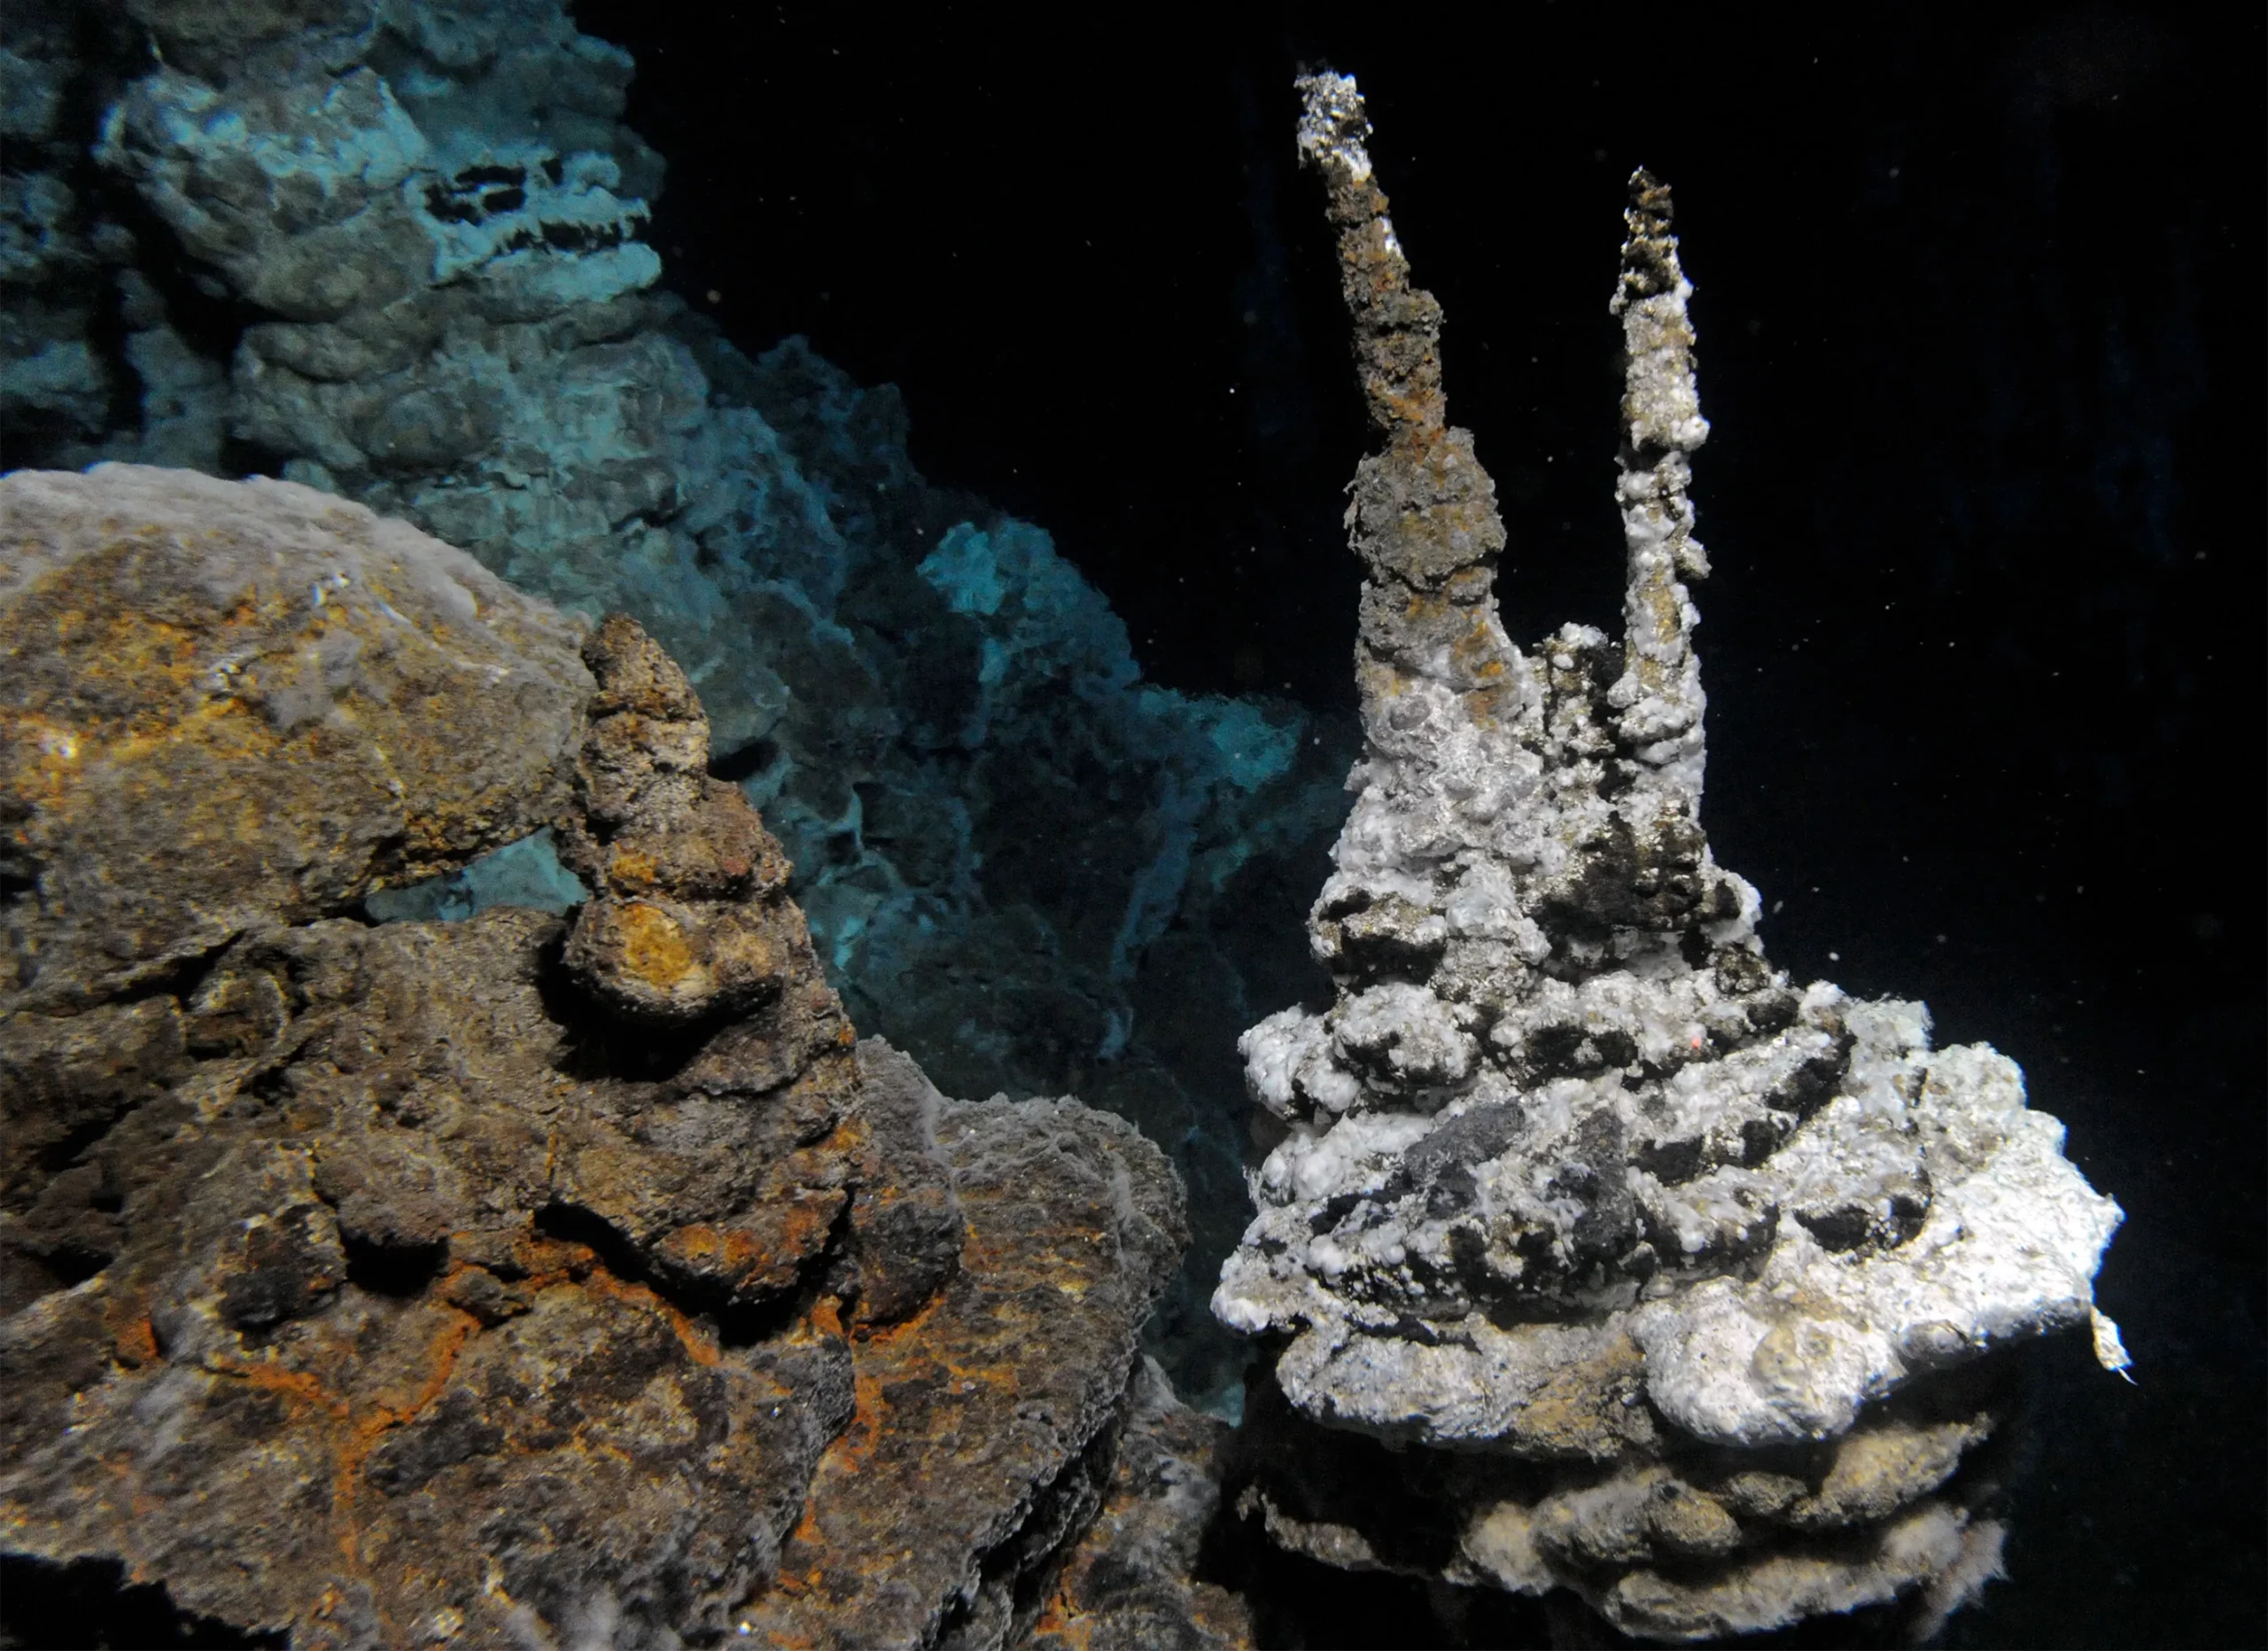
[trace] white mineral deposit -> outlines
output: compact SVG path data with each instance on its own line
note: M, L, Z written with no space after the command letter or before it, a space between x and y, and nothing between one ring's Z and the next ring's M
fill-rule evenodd
M2085 1325L2107 1368L2124 1370L2116 1329L2093 1308L2092 1281L2121 1213L2062 1156L2062 1125L2027 1106L2019 1068L1984 1044L1932 1049L1925 1008L1793 981L1763 954L1757 891L1713 860L1700 822L1705 752L1691 582L1708 572L1687 494L1690 456L1709 434L1695 391L1692 329L1666 188L1643 170L1634 175L1617 292L1627 363L1617 492L1628 552L1624 636L1573 624L1525 650L1502 630L1491 587L1503 534L1469 436L1446 424L1433 300L1413 286L1363 144L1369 125L1351 77L1307 78L1301 152L1325 178L1364 388L1384 447L1362 463L1348 520L1366 573L1356 663L1367 749L1348 783L1359 795L1309 926L1336 1001L1270 1016L1242 1039L1249 1089L1278 1140L1251 1183L1259 1211L1223 1273L1214 1311L1236 1329L1282 1337L1273 1380L1309 1422L1410 1445L1458 1447L1463 1554L1438 1575L1526 1592L1573 1588L1628 1632L1697 1639L1899 1600L1926 1626L1996 1574L2002 1528L1982 1507L2008 1403L1998 1349Z

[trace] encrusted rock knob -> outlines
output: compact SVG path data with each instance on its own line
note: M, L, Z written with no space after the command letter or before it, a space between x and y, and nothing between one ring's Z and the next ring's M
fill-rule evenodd
M778 993L808 938L801 915L783 896L790 868L779 845L738 789L706 775L709 723L685 674L634 621L619 613L606 619L585 642L583 658L598 681L578 768L577 798L583 816L563 835L563 857L594 889L567 942L563 961L578 984L619 1013L649 1023L683 1024L744 1011Z

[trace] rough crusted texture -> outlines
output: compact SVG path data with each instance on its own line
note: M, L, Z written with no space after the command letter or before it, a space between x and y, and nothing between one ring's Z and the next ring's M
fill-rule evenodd
M1218 1516L1231 1429L1225 1421L1184 1406L1157 1361L1146 1359L1134 1378L1132 1404L1118 1448L1117 1461L1096 1520L1068 1554L1027 1643L1037 1651L1238 1651L1253 1644L1253 1626L1244 1601L1223 1586L1196 1579L1208 1532Z
M104 466L85 476L21 471L0 479L0 876L31 887L12 907L0 989L50 1009L86 1003L210 955L258 922L306 922L349 911L371 890L415 878L532 831L565 810L587 675L571 619L514 591L466 555L362 507L286 482L234 484L142 466Z
M656 1646L731 1632L779 1577L783 1546L829 1580L779 1599L819 1637L851 1643L1014 1621L1016 1582L1058 1549L1099 1497L1140 1321L1184 1241L1179 1188L1161 1156L1126 1125L1066 1102L944 1104L905 1057L875 1045L869 1107L850 1030L785 899L781 853L741 793L702 775L703 711L672 662L625 620L601 626L575 664L564 620L532 604L512 645L395 600L433 655L571 681L559 740L553 699L477 701L423 736L579 753L573 765L530 759L484 816L534 822L563 809L562 834L598 892L575 918L499 908L456 923L340 919L218 859L206 868L237 917L228 933L162 977L94 977L68 1001L17 989L0 1003L0 1545L12 1562L7 1624L36 1639L45 1591L93 1566L220 1631L289 1633L294 1645L589 1640ZM67 646L147 623L179 589L233 591L271 565L272 518L302 522L303 490L169 478L213 531L155 539L105 501L164 496L147 474L113 470L71 480L88 502L62 541L132 548L126 573L80 591L71 626L20 632L0 705L101 703L120 721L171 715L195 627L177 652ZM259 798L274 758L154 792L134 827L82 848L88 877L123 882L214 806ZM683 934L767 935L761 968L718 971L693 1001L592 912L662 902ZM17 821L76 816L105 772L82 764L1 791ZM323 498L346 544L408 531ZM8 893L18 932L42 935L43 888ZM296 795L267 790L275 829L313 832ZM172 718L156 744L195 757L203 727ZM392 589L359 563L345 588Z
M1705 438L1667 190L1638 173L1616 298L1628 361L1619 489L1629 557L1625 639L1570 625L1527 655L1496 624L1490 565L1503 539L1468 440L1444 421L1433 301L1414 289L1361 142L1368 128L1351 79L1309 77L1301 147L1327 181L1365 396L1385 445L1357 473L1349 530L1368 569L1356 662L1368 751L1349 782L1361 791L1309 925L1315 952L1334 975L1336 1002L1270 1016L1244 1037L1248 1086L1281 1137L1252 1184L1261 1211L1224 1270L1214 1308L1239 1329L1286 1336L1273 1378L1307 1417L1383 1437L1598 1466L1614 1496L1644 1499L1655 1463L1688 1447L1787 1447L1846 1437L1870 1405L1989 1351L2092 1320L2091 1279L2119 1214L2061 1156L2061 1125L2024 1107L2021 1073L1984 1045L1932 1052L1920 1005L1855 1002L1825 982L1798 990L1762 955L1755 890L1714 865L1698 822L1705 759L1689 580L1706 572L1686 493L1689 454ZM1912 1563L1860 1563L1718 1613L1755 1626L1887 1597L1961 1570L1962 1512L1894 1538ZM1630 1603L1637 1550L1573 1559L1547 1546L1536 1565L1491 1570L1508 1587L1575 1586L1619 1621L1658 1634L1712 1633L1714 1607ZM1773 1534L1720 1535L1685 1557L1751 1579ZM1887 1513L1853 1503L1840 1521L1891 1543Z
M1890 1639L1923 1639L1998 1570L2014 1372L1990 1361L1902 1392L1837 1440L1760 1451L1674 1444L1666 1455L1635 1453L1612 1465L1536 1461L1507 1452L1390 1447L1349 1430L1323 1427L1299 1413L1265 1374L1257 1377L1231 1471L1238 1512L1283 1549L1336 1567L1533 1595L1565 1588L1586 1599L1621 1631L1648 1639L1712 1639L1774 1629L1800 1616L1876 1607Z
M341 0L301 5L153 0L133 7L0 7L0 452L58 469L126 456L214 471L268 468L416 523L524 589L590 619L626 611L682 666L710 713L711 751L784 844L821 961L859 1024L911 1050L955 1094L1079 1094L1147 1129L1197 1188L1200 1235L1158 1346L1191 1390L1234 1391L1243 1355L1202 1304L1241 1221L1235 1032L1314 984L1293 915L1340 818L1352 728L1282 702L1187 696L1142 683L1124 626L1043 531L923 479L906 454L906 409L891 386L860 387L794 339L753 361L653 280L661 262L646 236L662 164L621 121L629 58L578 29L560 0Z
M851 1219L859 1289L855 1312L862 1324L892 1325L921 1307L959 1266L967 1228L950 1164L937 1141L936 1128L943 1099L916 1063L880 1039L868 1039L859 1047L865 1118L880 1159L890 1166L888 1177L861 1188L852 1205Z
M754 1348L723 1347L716 1312L780 1296L822 1251L860 1164L846 1052L767 1070L777 1042L711 1066L715 1088L571 1074L594 1063L545 1005L545 960L562 938L558 919L502 910L456 925L321 923L250 937L225 952L186 1002L161 999L182 1051L154 1094L44 1177L34 1166L9 1187L12 1250L94 1277L39 1296L0 1327L12 1371L4 1515L10 1548L54 1561L116 1554L135 1579L163 1581L179 1607L251 1629L291 1628L298 1644L401 1638L455 1620L494 1636L523 1606L548 1624L617 1608L641 1632L711 1623L754 1585L796 1516L817 1452L850 1406L848 1350L823 1311ZM12 1061L80 1027L6 1026ZM67 1102L79 1074L65 1064L54 1086Z
M984 1648L1006 1643L1029 1622L1051 1559L1094 1513L1107 1479L1138 1328L1187 1237L1182 1193L1161 1154L1127 1124L1067 1100L996 1100L980 1103L936 1102L936 1133L968 1231L960 1271L931 1306L901 1324L854 1336L858 1413L819 1463L808 1515L786 1545L774 1591L745 1618L761 1644L843 1647L932 1644Z
M594 891L579 913L563 956L570 975L620 1015L657 1025L682 1025L747 1011L780 994L790 964L811 957L801 914L785 896L788 863L739 789L708 775L709 723L682 672L633 620L617 614L599 627L584 650L600 681L578 770L579 822L563 839L563 859Z
M54 1561L116 1555L132 1580L162 1582L177 1607L248 1630L291 1630L296 1645L412 1639L455 1623L483 1638L501 1636L522 1612L551 1625L617 1609L637 1637L715 1621L753 1585L797 1515L812 1463L850 1405L848 1349L817 1317L756 1348L721 1346L709 1287L776 1296L820 1250L859 1146L846 1094L816 1080L759 1107L617 1079L573 1080L566 1031L544 1012L541 960L560 940L558 919L500 911L456 926L317 924L239 942L178 1013L186 1049L165 1093L132 1110L56 1173L11 1186L13 1245L100 1269L83 1283L42 1295L0 1326L10 1375L0 1515L10 1550ZM719 1234L738 1243L729 1285L707 1266Z

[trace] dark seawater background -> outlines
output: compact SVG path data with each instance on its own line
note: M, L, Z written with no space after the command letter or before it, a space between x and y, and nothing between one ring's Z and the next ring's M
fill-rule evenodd
M2091 5L1869 9L1790 26L1765 14L1586 8L1237 8L1199 24L1127 8L1049 19L961 6L866 17L834 6L670 7L585 0L578 19L638 58L629 121L672 164L654 235L673 284L752 350L796 331L859 378L904 386L920 468L1044 526L1127 619L1150 676L1195 690L1288 689L1316 707L1348 706L1355 581L1337 518L1363 436L1318 191L1293 166L1294 68L1325 64L1359 75L1380 134L1373 150L1419 280L1443 300L1451 406L1496 478L1512 541L1499 592L1516 639L1574 618L1615 625L1621 557L1611 500L1617 331L1607 315L1625 176L1643 162L1675 189L1714 437L1696 463L1703 533L1718 572L1698 593L1713 749L1707 820L1719 856L1764 890L1772 955L1798 974L1930 1001L1941 1041L1987 1039L2020 1060L2086 1173L2129 1211L2100 1283L2137 1359L2138 1387L2101 1375L2076 1343L2048 1354L2038 1464L2020 1496L2005 1582L1952 1627L1956 1646L2257 1645L2264 1640L2263 1565L2262 20L2257 10Z

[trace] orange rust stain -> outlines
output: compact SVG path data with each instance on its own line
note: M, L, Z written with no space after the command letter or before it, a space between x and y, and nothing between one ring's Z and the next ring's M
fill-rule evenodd
M1099 1228L1074 1224L1019 1237L1012 1246L1005 1248L989 1243L980 1227L973 1224L963 1244L963 1272L998 1281L1003 1288L1017 1288L1036 1279L1050 1283L1061 1281L1067 1270L1084 1271L1095 1266L1108 1236Z
M664 1242L663 1252L680 1262L720 1276L740 1287L766 1281L784 1282L792 1277L796 1266L822 1248L842 1202L839 1194L816 1196L804 1195L765 1213L773 1218L763 1230L697 1224L673 1230Z
M1028 1632L1029 1637L1051 1636L1076 1651L1087 1651L1091 1644L1093 1624L1091 1619L1079 1613L1064 1591L1059 1589L1051 1595L1043 1610Z
M816 1500L807 1497L803 1515L789 1538L789 1546L813 1546L823 1538L817 1517ZM805 1586L817 1587L822 1574L819 1567L814 1567L802 1576L784 1570L780 1575L777 1585L786 1592L801 1592Z
M636 977L658 988L667 989L685 978L695 969L695 957L680 927L666 914L651 906L633 901L621 907L617 919L622 936L622 954L625 965Z
M896 1357L900 1345L907 1345L910 1353L926 1355L930 1350L931 1321L939 1314L945 1298L942 1290L910 1317L886 1327L863 1327L859 1343L862 1363L875 1364ZM842 1335L833 1300L827 1301L830 1321L827 1327L831 1334Z
M445 1308L447 1317L425 1350L426 1377L407 1404L398 1406L375 1405L352 1421L348 1434L338 1451L333 1474L333 1510L339 1523L338 1543L342 1556L351 1564L360 1565L359 1544L361 1532L355 1511L361 1468L386 1433L408 1421L441 1395L467 1340L478 1327L478 1320L462 1309Z
M153 1325L145 1312L118 1330L114 1339L114 1348L119 1362L129 1368L136 1368L159 1360L161 1356L158 1348Z
M513 1239L513 1262L525 1276L516 1281L530 1290L539 1290L565 1280L579 1279L596 1265L595 1252L586 1245L524 1231Z
M746 1230L720 1228L705 1223L680 1227L669 1235L668 1242L687 1263L700 1264L735 1273L761 1264L769 1258L760 1244Z
M953 1398L965 1401L974 1399L974 1392L964 1390L967 1383L975 1382L995 1398L1012 1398L1022 1390L1014 1366L994 1363L971 1366L949 1359L940 1360L941 1367L948 1376Z
M408 1421L442 1395L463 1348L478 1327L473 1314L447 1306L444 1320L424 1351L423 1380L404 1402L357 1407L348 1398L332 1391L316 1375L268 1364L221 1359L209 1366L211 1373L280 1397L289 1405L320 1409L345 1426L334 1458L331 1507L339 1552L349 1565L361 1569L360 1541L362 1532L355 1511L360 1473L370 1452L388 1432Z
M856 1473L874 1452L888 1425L890 1407L883 1394L882 1376L869 1370L854 1374L854 1413L849 1423L825 1452L829 1466L843 1473Z
M617 848L608 867L608 879L618 888L650 890L657 885L658 868L652 854L625 846Z
M399 1420L407 1420L439 1398L467 1341L478 1328L478 1320L467 1311L450 1305L447 1307L447 1319L429 1343L426 1351L428 1378L417 1388L406 1405L395 1413Z
M653 1313L664 1320L693 1361L704 1367L715 1367L721 1356L715 1340L704 1328L643 1285L624 1281L602 1270L595 1270L581 1281L583 1287L610 1298Z
M842 1200L836 1195L799 1199L788 1208L781 1223L782 1246L789 1258L799 1258L817 1252L831 1229Z
M224 1359L207 1367L213 1374L243 1381L248 1385L282 1398L291 1405L316 1406L344 1421L350 1415L352 1407L348 1400L333 1393L313 1374L263 1364L243 1364Z

